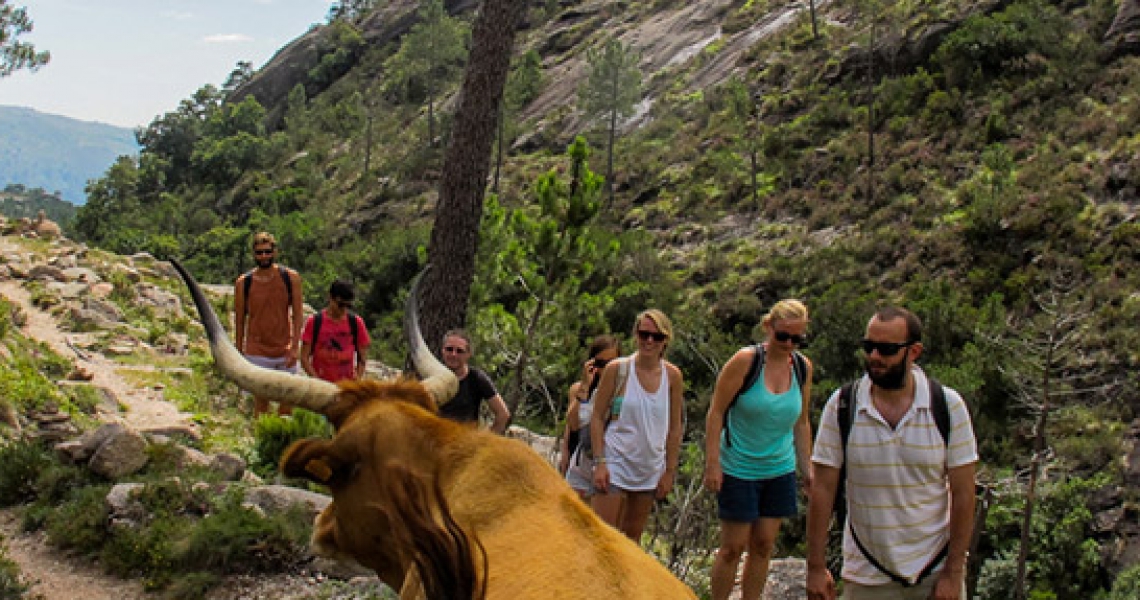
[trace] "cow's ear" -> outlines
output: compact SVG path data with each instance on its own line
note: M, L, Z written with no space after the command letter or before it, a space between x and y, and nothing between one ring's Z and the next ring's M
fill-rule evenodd
M355 461L329 440L306 439L296 442L287 449L281 460L280 469L285 476L304 478L317 483L331 485L344 478L354 465Z

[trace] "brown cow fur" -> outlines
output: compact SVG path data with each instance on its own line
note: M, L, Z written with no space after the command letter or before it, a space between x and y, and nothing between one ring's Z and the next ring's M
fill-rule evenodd
M527 598L597 599L602 598L654 599L695 598L694 594L645 551L600 520L576 495L557 472L525 444L438 418L432 398L415 381L367 382L344 383L338 400L325 411L338 430L333 440L305 440L293 444L282 459L282 472L329 485L334 501L317 517L312 542L316 553L335 558L350 558L372 569L404 598L480 598L469 590L485 587L487 600L516 600ZM448 527L449 515L459 529ZM445 572L457 573L448 581ZM409 544L411 538L425 543Z

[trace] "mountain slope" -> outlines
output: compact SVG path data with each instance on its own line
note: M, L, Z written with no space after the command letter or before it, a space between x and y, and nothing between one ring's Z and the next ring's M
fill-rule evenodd
M0 139L5 140L0 146L0 187L9 184L21 184L28 187L60 192L62 199L81 206L86 200L84 188L88 180L98 177L107 170L118 156L135 154L139 151L132 130L100 123L83 121L61 116L42 113L29 108L6 106L0 106Z

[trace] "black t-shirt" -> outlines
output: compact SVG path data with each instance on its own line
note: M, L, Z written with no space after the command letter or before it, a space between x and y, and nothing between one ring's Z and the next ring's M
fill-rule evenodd
M485 401L495 397L498 393L494 385L487 374L479 369L469 367L468 375L459 382L458 392L451 400L440 407L440 416L459 422L470 422L478 420L480 405Z

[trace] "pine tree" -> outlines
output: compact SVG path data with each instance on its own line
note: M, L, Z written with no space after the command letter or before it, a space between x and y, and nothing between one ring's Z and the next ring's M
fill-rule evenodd
M613 203L613 148L619 119L631 116L641 93L641 72L639 66L640 54L616 39L611 39L600 48L593 48L587 51L587 77L579 89L580 106L590 121L606 117L608 135L606 184L608 189L609 203Z

